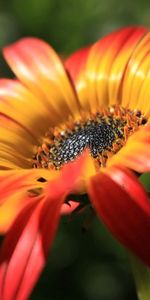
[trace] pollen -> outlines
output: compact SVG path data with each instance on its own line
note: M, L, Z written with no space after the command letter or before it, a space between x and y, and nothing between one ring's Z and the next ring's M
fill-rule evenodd
M106 167L107 159L118 152L125 144L129 136L135 132L140 126L144 125L147 121L143 114L139 111L135 110L134 111L118 106L114 106L101 110L94 114L84 114L77 120L70 120L57 128L50 128L44 137L42 146L39 146L36 153L33 158L33 167L38 168L56 169L57 170L61 168L65 164L76 159L85 149L88 149L95 162L98 167Z

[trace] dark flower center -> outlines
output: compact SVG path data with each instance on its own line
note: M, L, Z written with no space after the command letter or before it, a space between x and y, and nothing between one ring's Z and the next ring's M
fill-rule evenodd
M54 145L50 149L49 154L50 160L52 160L56 167L60 166L60 165L76 158L76 156L82 153L84 149L89 148L91 155L96 159L103 151L111 149L113 142L117 139L123 137L123 125L121 120L115 120L111 119L106 120L101 118L100 122L93 120L85 122L85 124L81 125L79 124L75 126L74 130L70 133L68 133L65 137L58 141L55 141Z
M88 148L92 156L95 160L99 166L105 166L108 158L117 152L125 143L129 135L136 131L139 126L145 124L146 120L140 111L131 111L131 110L118 107L112 107L102 112L99 112L93 115L89 115L81 119L77 122L73 122L66 124L65 129L57 128L49 130L47 134L46 133L47 138L46 142L40 147L34 158L34 167L51 168L59 169L66 163L75 159L79 155L86 149Z

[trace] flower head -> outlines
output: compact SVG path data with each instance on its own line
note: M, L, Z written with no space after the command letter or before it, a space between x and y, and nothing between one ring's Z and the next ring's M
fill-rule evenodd
M149 44L150 36L148 30L142 27L128 27L112 33L89 47L80 50L68 58L64 65L51 47L41 40L34 38L25 38L4 49L4 57L17 77L13 79L0 79L0 172L1 184L0 231L7 234L1 250L0 285L0 296L2 300L27 299L45 263L46 257L56 232L62 210L68 210L68 196L74 194L78 200L85 194L89 196L92 206L115 237L126 247L142 259L145 264L150 265L150 243L148 239L150 228L150 208L148 196L135 175L150 170L150 126L149 122L150 114L149 87L150 82L149 69L150 58L149 53L150 48ZM69 210L73 210L76 205L75 201Z

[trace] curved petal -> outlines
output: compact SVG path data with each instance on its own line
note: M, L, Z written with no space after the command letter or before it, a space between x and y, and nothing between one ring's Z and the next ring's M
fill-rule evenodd
M95 166L94 161L90 154L88 150L85 150L78 158L71 162L70 162L63 166L62 170L59 173L59 181L51 182L45 187L45 191L48 195L50 190L51 192L51 184L53 185L52 189L58 189L58 186L62 188L65 192L66 197L70 192L73 194L80 194L85 193L86 189L86 186L92 175L93 177L97 172ZM57 172L56 170L56 174L58 174Z
M4 56L11 68L17 76L30 90L41 102L45 102L45 105L47 105L47 109L53 111L57 114L57 121L61 122L65 120L70 114L75 115L79 113L79 104L70 82L68 77L62 64L59 58L51 47L43 41L39 39L35 38L24 38L13 44L9 46L4 49Z
M2 300L24 300L28 298L44 266L49 248L51 245L58 225L60 208L60 199L54 199L49 206L47 202L41 203L33 203L27 206L18 217L7 235L1 250L0 257L0 291Z
M115 155L110 158L107 162L107 166L111 166L116 164L118 165L119 164L123 165L140 173L147 172L145 171L150 171L150 125L147 125L136 132L130 137L129 138L125 146L123 146L121 150Z
M150 113L149 96L150 73L149 71L150 67L150 33L147 33L139 43L138 43L136 48L131 57L125 73L123 84L123 91L122 98L123 98L122 102L123 106L127 106L132 109L136 109L140 110L147 115L148 117Z
M89 47L78 50L74 53L66 60L65 65L65 66L75 85L79 99L81 106L85 111L90 109L90 100L87 94L87 86L85 72L85 68L88 56L90 51L90 47Z
M122 81L127 64L130 57L137 44L141 38L147 30L142 27L128 27L112 33L103 38L98 42L92 46L89 54L86 66L87 94L90 100L92 106L96 111L98 107L104 106L109 104L110 105L121 102L120 91Z
M68 203L64 203L61 208L61 215L67 215L72 213L79 205L79 203L78 202L70 201Z
M93 204L99 216L110 230L115 237L126 247L130 250L136 255L146 264L150 266L150 242L149 238L150 224L150 205L149 200L143 188L139 183L136 177L130 172L123 168L114 167L110 168L107 168L105 173L99 174L92 178L88 188L90 197Z
M54 171L43 170L37 169L32 169L30 170L20 170L10 171L6 170L0 171L0 196L1 194L0 203L0 232L2 233L7 231L10 227L15 218L18 214L28 202L31 202L32 198L29 191L37 189L39 190L44 188L46 184L37 180L42 177L48 180L54 180L54 178L58 177L58 173Z

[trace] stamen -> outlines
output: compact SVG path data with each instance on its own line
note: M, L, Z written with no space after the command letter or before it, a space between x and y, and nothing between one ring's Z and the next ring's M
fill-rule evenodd
M46 134L42 146L38 147L37 153L35 154L33 162L33 167L40 168L60 169L66 163L73 160L85 150L88 148L97 165L104 167L106 166L107 159L119 151L126 142L130 135L147 122L146 118L142 115L141 111L134 111L117 106L114 106L107 109L102 110L94 114L88 114L84 115L77 121L72 120L57 128L50 128Z

